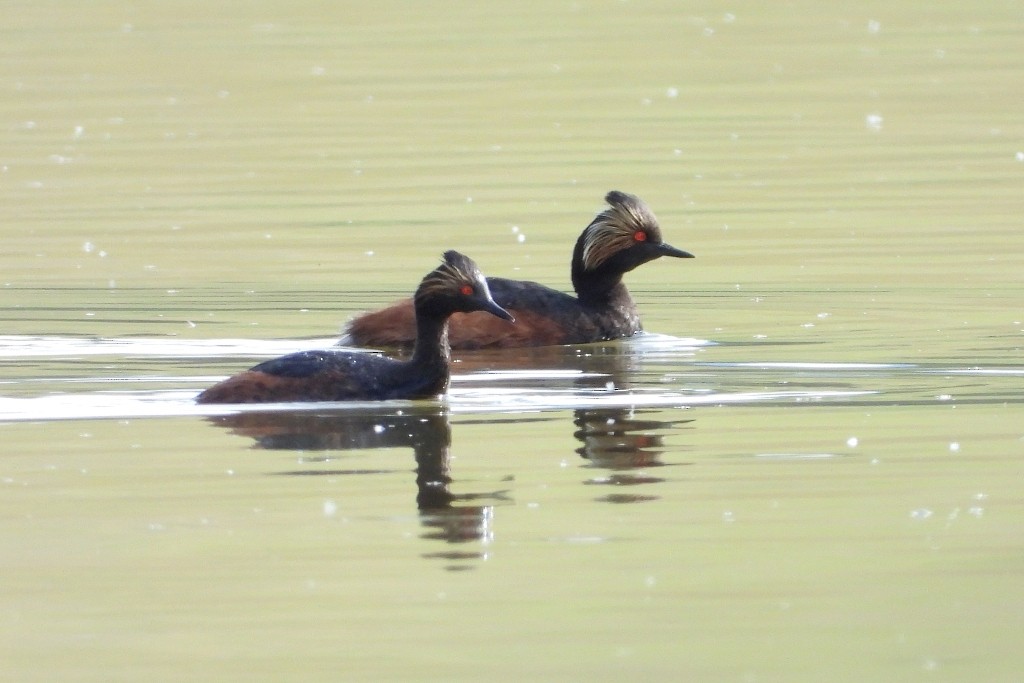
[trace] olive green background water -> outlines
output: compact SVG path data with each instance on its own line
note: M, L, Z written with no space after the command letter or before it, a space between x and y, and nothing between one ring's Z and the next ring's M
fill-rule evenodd
M0 672L6 680L617 680L1021 680L1023 626L1024 286L1024 132L1019 85L1024 79L1024 10L1017 2L685 3L638 0L558 3L7 2L0 65L0 544ZM189 405L195 390L258 359L333 336L348 316L407 294L447 247L470 253L486 272L567 287L570 246L612 188L640 194L660 217L666 240L698 258L650 263L627 277L654 342L460 358L448 407L397 405L212 422Z

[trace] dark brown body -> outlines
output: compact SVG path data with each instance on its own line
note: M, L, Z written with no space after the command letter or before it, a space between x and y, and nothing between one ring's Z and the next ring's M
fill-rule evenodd
M598 214L577 240L571 266L575 297L534 282L488 277L488 285L495 301L515 317L516 325L479 313L454 314L449 321L449 341L453 349L509 348L586 343L629 337L643 330L639 312L622 279L623 275L642 264L663 256L688 258L693 256L663 242L657 220L647 206L635 196L612 191L605 197L611 208ZM410 348L415 338L415 317L411 300L403 300L383 309L356 317L347 326L340 344L376 348Z
M447 358L420 358L404 362L374 354L325 350L294 353L263 363L218 383L200 394L196 401L200 403L245 403L374 400L430 398L445 392L449 379Z
M577 298L533 282L488 278L488 283L495 301L505 301L503 307L516 318L513 324L486 314L476 313L455 313L449 320L449 342L453 349L508 348L586 343L632 336L642 329L639 313L625 286L621 284L605 299L590 305ZM411 300L406 299L376 312L354 319L347 329L348 333L361 347L408 347L412 342L408 331L415 330L415 315Z

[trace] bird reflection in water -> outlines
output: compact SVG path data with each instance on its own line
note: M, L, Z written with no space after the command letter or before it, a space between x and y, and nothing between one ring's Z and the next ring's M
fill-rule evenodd
M638 411L631 408L581 408L573 412L573 437L582 443L575 452L588 461L589 467L609 470L605 475L587 479L586 484L611 486L621 491L596 499L608 503L639 503L656 500L658 496L636 493L621 493L629 487L662 482L664 478L652 475L647 470L666 466L660 458L665 450L664 434L694 420L690 419L668 420L656 418L667 414L664 410ZM634 346L623 341L604 344L592 344L576 347L547 348L534 350L531 359L549 368L578 370L582 373L571 382L584 400L590 395L629 389L635 376L644 371L642 354L637 354Z
M585 483L589 485L610 486L616 488L663 483L664 478L649 474L649 470L666 466L660 459L664 450L663 433L680 425L692 422L692 419L665 420L655 419L654 415L663 415L664 411L638 411L633 408L582 408L574 411L574 436L582 445L575 450L591 467L609 470L607 474L589 479ZM641 371L638 359L623 352L629 345L617 344L596 347L586 359L584 376L577 380L577 386L583 389L598 390L602 388L620 390L628 388L631 383L630 378ZM657 500L660 496L632 491L628 493L618 492L599 497L598 501L614 503L633 503Z
M423 538L455 545L478 544L474 549L429 552L422 556L447 562L446 569L461 570L474 568L473 561L487 558L486 548L492 538L493 506L496 501L506 500L505 491L463 494L452 493L450 467L451 428L446 410L434 406L429 409L382 415L372 411L258 411L211 417L211 421L240 435L252 438L257 448L279 450L319 451L410 447L413 451L416 463L417 507L424 530ZM332 476L358 474L382 474L393 470L346 469L317 467L278 473L291 476ZM337 460L334 456L304 457L302 462L327 463Z
M575 451L586 460L589 467L610 470L605 475L588 479L585 484L610 486L615 488L660 483L665 479L650 474L649 470L666 466L660 458L664 449L662 435L694 420L690 419L657 419L666 414L666 410L637 410L633 408L577 408L574 412L574 437L582 444ZM579 372L572 380L573 390L581 403L598 403L601 397L629 389L635 378L645 372L642 347L626 341L608 343L522 349L515 352L478 352L460 357L462 372L510 371L543 369ZM618 503L640 502L658 499L654 494L619 492L600 497L598 501ZM519 387L537 386L538 391L550 390L550 379L535 374L516 382Z
M573 435L582 445L575 450L594 467L610 470L609 474L589 479L586 484L622 487L661 483L665 478L650 475L647 470L666 466L659 458L664 449L662 434L655 433L693 420L669 421L639 418L632 409L582 409L575 411L574 424L577 428ZM620 503L642 502L659 499L655 495L635 493L612 493L597 499L605 502Z

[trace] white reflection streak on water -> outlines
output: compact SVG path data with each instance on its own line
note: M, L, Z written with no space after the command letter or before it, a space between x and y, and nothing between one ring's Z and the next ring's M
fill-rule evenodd
M681 408L692 406L755 403L809 403L843 399L879 393L873 390L816 388L720 391L686 386L686 376L673 372L672 384L621 389L571 386L572 381L604 376L600 373L561 368L497 370L459 374L457 363L449 394L444 400L453 414L527 412L589 408L619 408L642 407ZM107 390L58 393L32 397L0 398L0 421L91 419L224 414L250 410L364 409L368 406L396 411L415 404L409 401L263 405L255 406L196 406L193 401L199 389L169 390ZM40 358L67 361L82 357L168 358L271 357L295 351L332 347L333 338L275 340L227 339L206 340L151 338L119 339L0 335L0 359ZM904 363L751 362L693 362L694 349L712 342L651 335L630 342L628 353L647 362L684 363L687 368L749 369L809 371L834 380L853 374L898 371L926 374L987 374L1024 375L1024 368L933 368ZM223 378L219 376L148 375L120 377L95 377L20 378L7 384L50 383L117 385L144 384L187 384L202 387ZM590 352L584 346L576 352L583 354ZM518 382L532 385L517 387Z
M418 404L411 401L290 403L284 404L253 404L244 406L214 405L194 405L195 391L151 392L96 392L76 394L62 394L28 398L0 398L0 421L19 421L169 417L193 415L219 415L250 411L353 410L386 406L397 412ZM715 393L698 396L663 394L644 395L633 392L611 393L603 396L583 395L567 391L562 395L533 391L512 392L503 389L474 395L452 390L446 400L452 414L483 413L507 413L578 409L653 407L669 408L776 401L814 401L846 398L876 393L871 391L765 392Z

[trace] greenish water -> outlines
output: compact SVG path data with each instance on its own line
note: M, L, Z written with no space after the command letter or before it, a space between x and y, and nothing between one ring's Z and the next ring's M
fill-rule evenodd
M636 1L560 3L91 3L87 12L56 2L12 3L5 10L5 59L0 62L0 501L0 673L9 680L614 680L1018 680L1021 671L1024 441L1023 128L1016 84L1024 77L1024 12L1013 3L705 4ZM612 188L637 193L659 214L666 240L698 258L650 263L627 277L651 336L607 345L459 355L447 401L218 412L192 405L194 393L221 377L288 350L330 344L347 317L407 294L447 247L468 252L488 274L530 279L567 289L570 246Z

